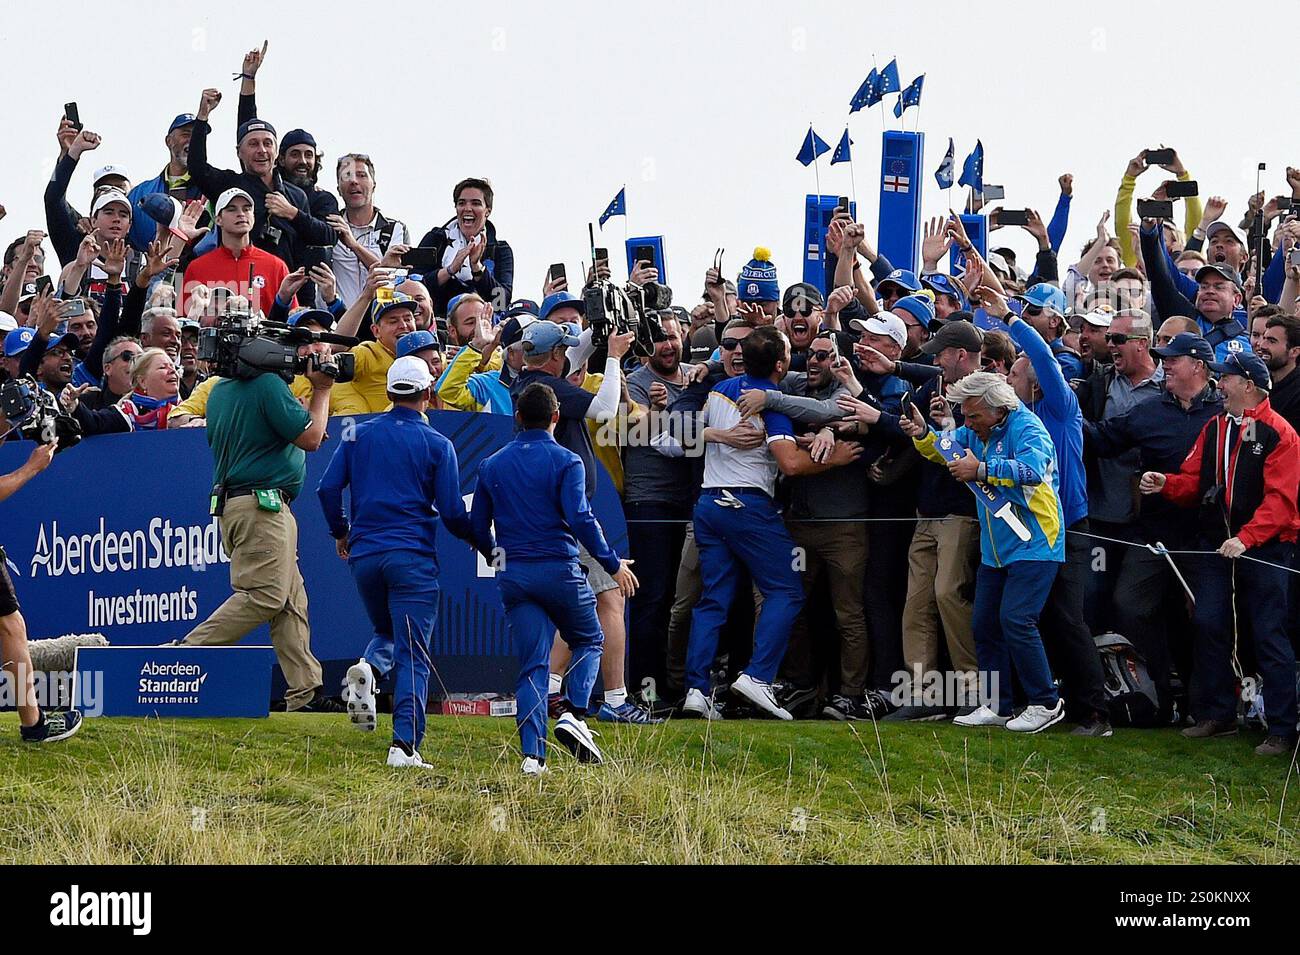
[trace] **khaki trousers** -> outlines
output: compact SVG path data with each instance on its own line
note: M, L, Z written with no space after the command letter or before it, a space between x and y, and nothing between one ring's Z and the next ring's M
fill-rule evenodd
M286 708L292 711L308 703L322 682L321 666L311 652L305 585L297 564L298 528L287 503L278 513L259 509L253 495L228 499L220 523L224 548L230 559L230 579L234 593L205 621L193 629L183 640L188 645L226 645L236 643L259 625L270 623L271 642L288 685Z
M801 521L789 519L786 526L795 544L803 549L806 561L802 575L805 595L810 595L822 570L827 572L830 595L840 642L840 694L853 698L861 698L866 687L869 665L869 644L863 606L864 576L868 549L866 524L859 522ZM808 607L806 604L792 632L783 670L800 688L814 685L812 636L807 625Z
M973 690L978 671L972 623L974 583L980 558L979 524L975 518L949 517L945 519L919 518L909 551L908 589L903 616L903 652L909 671L919 666L924 673L936 670L938 665L939 627L941 622L954 672L964 675Z

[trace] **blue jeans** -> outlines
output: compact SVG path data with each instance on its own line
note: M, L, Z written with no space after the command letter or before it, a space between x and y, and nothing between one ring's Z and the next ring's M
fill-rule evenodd
M1258 670L1263 682L1265 710L1270 734L1294 740L1296 734L1297 704L1295 671L1296 655L1287 634L1289 573L1284 570L1245 560L1230 560L1216 556L1195 555L1187 562L1187 576L1197 599L1193 615L1194 660L1190 691L1191 714L1198 720L1232 721L1236 719L1236 687L1231 662L1235 643L1234 590L1237 613L1250 619ZM1294 545L1276 540L1246 551L1246 555L1286 567L1292 564Z
M437 614L439 595L438 579L429 557L412 551L393 551L351 559L350 566L365 608L375 631L365 659L372 660L372 649L379 648L375 655L387 660L394 676L393 739L417 749L422 741L425 730L429 675L431 670L430 643Z
M577 559L569 561L509 561L508 568L497 576L508 626L520 664L517 686L517 721L523 755L544 759L546 751L549 658L556 629L571 649L572 661L565 680L567 701L579 713L586 713L599 668L604 637L596 614L596 598Z
M1030 704L1055 708L1058 696L1038 629L1038 620L1062 564L1052 561L1017 561L999 568L982 563L978 569L972 621L980 674L996 675L996 697L987 704L1003 716L1012 716L1011 670L1013 666Z
M744 671L756 680L772 683L786 650L791 632L805 599L800 575L794 568L794 544L771 498L759 492L736 494L745 506L740 508L721 506L719 495L707 489L701 495L694 511L694 534L699 553L703 592L694 610L687 655L687 688L710 693L709 669L715 655L721 631L736 592L740 565L745 567L764 599L755 628L753 654Z

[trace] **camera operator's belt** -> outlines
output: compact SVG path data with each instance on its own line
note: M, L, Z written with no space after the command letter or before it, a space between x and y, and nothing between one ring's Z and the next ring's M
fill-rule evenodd
M256 495L259 489L238 489L225 491L223 495L223 500L228 500L233 498ZM288 498L281 489L275 488L271 489L267 489L279 495L283 503L288 503Z

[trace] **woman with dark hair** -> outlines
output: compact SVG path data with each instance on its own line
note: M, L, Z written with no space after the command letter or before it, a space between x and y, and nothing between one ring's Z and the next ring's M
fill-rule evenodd
M513 252L507 242L497 238L494 225L488 221L493 207L493 188L486 179L465 178L454 187L455 216L442 226L430 230L420 242L420 246L441 248L441 266L434 272L425 276L424 281L433 296L435 314L445 315L448 302L459 295L473 291L492 304L495 310L504 311L511 301L514 269Z

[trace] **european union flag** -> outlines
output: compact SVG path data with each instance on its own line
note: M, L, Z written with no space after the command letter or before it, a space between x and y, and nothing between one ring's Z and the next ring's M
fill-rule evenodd
M983 193L983 179L984 153L981 141L977 140L977 145L970 155L965 160L961 177L958 181L960 185L971 187L976 193Z
M831 147L817 135L811 125L796 159L805 166L811 164L817 157L829 151Z
M599 218L599 225L602 229L607 220L613 216L626 214L625 195L625 188L624 186L609 204Z
M879 102L883 95L880 89L881 78L874 67L855 93L850 102L850 110L851 114L864 107L869 107Z
M901 118L905 109L914 106L919 106L924 78L924 73L913 80L907 88L903 90L894 108L894 113L897 118Z
M940 189L948 189L952 187L954 180L955 163L954 142L950 136L948 149L939 167L934 174Z
M836 148L829 164L833 165L842 162L851 162L851 155L850 148L852 143L847 126Z
M892 92L899 92L901 88L896 58L890 62L880 74L881 84L880 91L881 95Z

